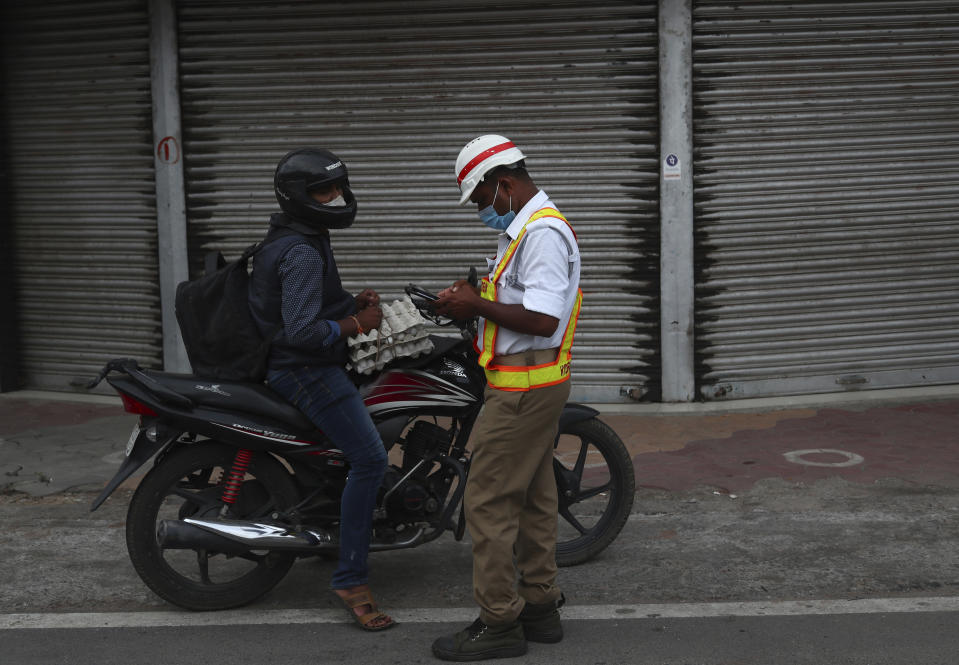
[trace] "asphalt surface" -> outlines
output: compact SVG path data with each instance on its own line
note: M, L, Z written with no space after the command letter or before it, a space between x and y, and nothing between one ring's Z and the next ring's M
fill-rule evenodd
M602 418L617 431L632 454L638 489L632 517L617 541L592 562L560 571L560 582L570 602L564 612L568 636L560 646L534 645L520 663L761 664L952 665L959 645L959 386L937 388L714 404L604 406ZM373 555L372 583L382 604L404 623L394 631L369 637L350 627L326 588L333 564L317 559L301 560L275 590L242 611L194 614L171 607L152 594L132 571L124 546L125 507L138 478L134 477L97 512L89 513L89 502L118 468L135 417L123 413L118 399L24 392L0 395L0 641L13 663L117 663L191 662L201 655L206 662L348 663L359 645L371 663L435 663L428 650L431 640L472 620L469 542L442 538L419 549Z
M559 644L530 644L526 656L498 661L506 665L770 665L954 665L959 642L954 637L943 647L943 636L955 632L955 613L925 613L910 615L861 615L782 617L742 617L670 619L657 618L567 621L566 638ZM5 641L5 662L53 665L100 665L226 663L233 665L300 664L338 665L350 663L394 664L443 663L429 654L429 644L440 634L458 629L458 625L404 624L382 634L363 635L336 626L262 623L237 629L229 626L196 626L118 630L92 628L82 643L74 629L47 630L39 641L35 631L26 631ZM354 636L352 640L330 639L331 629Z

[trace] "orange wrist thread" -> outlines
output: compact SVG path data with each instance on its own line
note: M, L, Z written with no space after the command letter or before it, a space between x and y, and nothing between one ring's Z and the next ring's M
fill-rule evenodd
M356 324L357 330L356 329L356 334L363 334L366 332L365 331L362 327L358 319L355 315L350 315L350 318L352 318Z

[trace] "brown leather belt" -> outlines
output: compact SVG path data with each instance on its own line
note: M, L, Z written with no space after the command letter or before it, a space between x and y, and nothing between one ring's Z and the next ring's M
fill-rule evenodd
M559 352L559 347L555 347L549 349L531 350L510 354L494 356L491 362L491 366L503 366L518 367L544 365L555 361Z

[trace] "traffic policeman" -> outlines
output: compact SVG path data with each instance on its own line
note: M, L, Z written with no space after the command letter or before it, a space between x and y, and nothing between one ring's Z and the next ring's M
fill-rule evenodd
M563 636L558 610L563 597L556 583L557 493L553 471L553 444L558 431L558 419L570 393L571 348L582 299L578 243L571 225L527 173L524 153L503 135L483 135L471 141L460 151L455 168L462 204L475 203L482 223L500 232L496 259L488 259L488 274L478 289L461 280L440 293L436 310L458 320L478 316L478 331L475 344L488 381L484 406L475 424L465 501L466 519L472 539L474 597L480 609L479 618L468 628L435 641L432 649L439 658L456 661L519 656L527 651L527 641L558 642Z

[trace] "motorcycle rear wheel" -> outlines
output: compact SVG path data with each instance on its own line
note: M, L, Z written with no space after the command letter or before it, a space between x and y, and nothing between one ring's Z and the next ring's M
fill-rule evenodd
M635 477L631 458L623 442L610 427L596 417L567 425L560 433L554 453L554 472L558 488L559 520L556 557L558 566L571 566L590 560L609 546L624 527L630 514L635 493Z
M148 587L168 602L190 610L221 610L248 604L271 589L288 573L296 558L294 554L270 552L248 552L241 557L203 550L165 549L159 545L156 534L158 521L165 519L175 520L193 516L212 517L221 507L222 482L232 465L236 449L213 442L205 442L180 448L158 463L141 482L128 508L126 531L127 548L135 570ZM278 509L282 510L297 505L298 490L287 472L273 457L257 452L252 458L231 515L232 519L261 518Z

